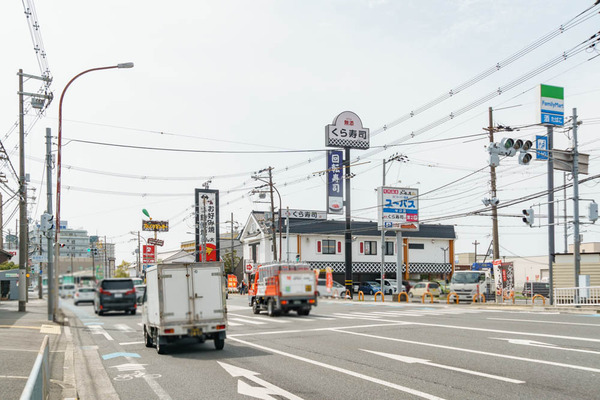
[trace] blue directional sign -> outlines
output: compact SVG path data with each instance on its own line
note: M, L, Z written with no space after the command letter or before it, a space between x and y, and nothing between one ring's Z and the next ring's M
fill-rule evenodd
M547 136L544 136L536 135L536 159L543 160L548 160L548 151L544 151L548 149L548 140Z

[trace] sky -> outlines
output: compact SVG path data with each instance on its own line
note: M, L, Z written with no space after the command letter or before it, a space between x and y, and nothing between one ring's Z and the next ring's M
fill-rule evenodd
M221 232L229 231L229 219L243 226L252 210L266 211L269 205L250 193L259 183L251 177L263 168L273 167L273 182L279 191L283 209L326 210L325 157L325 128L341 111L354 111L371 131L370 150L352 150L352 218L357 221L377 220L376 188L382 184L382 161L398 153L406 156L409 161L388 163L385 185L418 189L420 223L453 224L457 234L456 253L473 252L477 240L480 254L490 245L492 226L489 215L465 215L485 208L480 200L491 196L487 146L488 107L494 108L494 124L523 129L494 135L497 142L506 136L531 140L547 131L539 123L539 83L564 87L567 118L577 108L579 151L590 155L589 177L599 174L597 136L599 130L600 48L576 48L598 32L600 5L593 14L578 16L594 5L592 0L501 1L495 0L431 1L342 0L266 1L101 1L2 1L0 19L2 60L0 72L0 139L18 173L18 69L32 75L42 75L24 8L34 4L45 60L51 75L54 100L41 116L30 109L25 117L26 172L30 175L30 216L35 222L47 207L44 165L46 127L52 129L55 155L59 99L68 81L84 70L132 61L136 67L92 72L76 79L64 94L61 220L116 244L117 263L135 260L136 237L147 209L154 220L169 220L170 231L159 235L168 251L194 238L194 190L210 180L210 189L219 189ZM500 255L525 257L548 254L546 196L514 202L547 189L546 163L536 160L523 167L515 157L503 159L496 170L499 202L513 205L499 209ZM14 233L17 181L7 160L0 163L6 182L2 186L5 234ZM579 185L581 222L587 222L587 204L599 198L598 178ZM555 148L572 148L572 130L556 129L554 134ZM583 242L600 241L599 223L582 225ZM533 208L537 215L533 228L521 222L522 209ZM556 228L556 250L564 252L563 219ZM567 221L573 217L572 189L567 189ZM26 80L25 92L35 92L41 87L39 80ZM557 211L563 215L563 191L556 193ZM541 45L517 58L527 46L538 41ZM563 183L564 173L554 173L556 186ZM540 42L563 25L563 32ZM569 222L568 243L574 242Z

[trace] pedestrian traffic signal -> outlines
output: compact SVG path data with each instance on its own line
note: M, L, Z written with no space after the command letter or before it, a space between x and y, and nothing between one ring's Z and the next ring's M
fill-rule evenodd
M526 209L522 210L522 212L524 216L522 219L523 221L531 227L533 226L534 222L534 210L530 208L531 209Z
M54 228L54 219L53 215L47 213L43 213L41 216L40 224L40 228L42 232L46 233L51 232Z
M593 202L589 204L588 209L588 216L592 223L596 223L595 222L598 218L598 204L594 202Z

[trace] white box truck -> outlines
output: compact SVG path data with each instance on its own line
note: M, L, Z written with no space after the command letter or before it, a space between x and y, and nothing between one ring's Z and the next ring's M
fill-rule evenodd
M146 347L156 346L158 354L165 354L168 345L180 339L189 338L195 338L201 343L208 339L212 339L217 350L223 349L226 336L227 314L225 298L226 292L224 273L224 266L222 262L207 262L205 263L185 263L161 264L148 268L146 272L146 290L143 301L142 310L142 316L144 339Z

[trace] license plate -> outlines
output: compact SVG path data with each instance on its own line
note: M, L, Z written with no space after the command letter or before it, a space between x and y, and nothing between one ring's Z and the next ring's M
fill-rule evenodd
M202 330L199 328L193 328L189 329L189 335L192 336L201 336L202 334Z
M115 296L115 298L122 298L123 296L124 295L120 293L116 293Z

